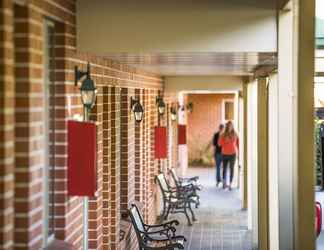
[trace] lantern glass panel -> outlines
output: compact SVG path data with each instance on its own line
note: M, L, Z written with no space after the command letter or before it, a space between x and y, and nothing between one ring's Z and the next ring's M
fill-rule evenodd
M95 101L96 95L94 90L81 90L81 94L82 100L83 105L90 107L92 107L95 103Z
M165 106L163 105L164 106L160 105L158 108L159 114L162 115L164 114L165 110Z
M138 122L142 121L143 116L143 112L136 112L134 113L135 117L135 120Z

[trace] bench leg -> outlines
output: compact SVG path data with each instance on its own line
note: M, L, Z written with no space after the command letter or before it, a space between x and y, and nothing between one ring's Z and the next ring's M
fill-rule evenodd
M197 197L197 201L195 207L198 208L200 204L200 198L198 194Z
M192 224L189 216L187 212L187 204L184 204L184 212L186 217L188 221L188 226L192 226Z
M196 219L193 211L191 207L191 203L189 201L189 209L191 213L192 217L192 220L195 221L196 221Z

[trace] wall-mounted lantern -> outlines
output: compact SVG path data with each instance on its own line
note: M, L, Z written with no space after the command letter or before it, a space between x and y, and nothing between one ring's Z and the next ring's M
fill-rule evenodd
M135 120L136 122L140 123L142 121L144 113L144 110L142 106L139 101L140 100L134 99L132 96L131 98L131 109L134 114Z
M87 71L83 71L79 70L77 66L75 66L75 86L79 85L78 84L78 81L82 79L85 75L86 76L84 80L82 82L80 89L81 94L81 98L86 114L95 104L96 100L96 96L97 90L93 81L90 76L90 63L88 63L87 67Z
M173 105L170 109L171 120L174 121L178 120L177 119L177 112L175 107L174 109Z
M165 110L166 106L164 100L163 102L163 98L158 96L157 98L156 96L156 102L158 109L158 111L159 115L163 115L165 112Z
M193 111L193 103L191 102L190 101L187 105L187 107L188 113L192 113Z

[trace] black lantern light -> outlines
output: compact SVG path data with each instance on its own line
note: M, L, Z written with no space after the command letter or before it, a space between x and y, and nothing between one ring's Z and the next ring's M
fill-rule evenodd
M79 80L85 76L86 76L84 80L82 82L80 89L82 102L84 106L87 110L90 110L95 104L96 100L96 96L97 90L93 81L90 76L90 64L88 63L87 67L87 71L80 71L76 65L75 68L75 86L77 86Z
M193 103L191 102L189 102L187 106L187 109L189 113L192 113L193 111Z
M172 121L176 121L177 117L177 112L175 108L173 107L170 108L171 119Z
M159 115L163 115L165 112L165 110L166 106L164 100L163 102L163 98L158 96L157 98L156 96L156 102L158 109L158 111Z
M135 119L136 122L140 123L142 121L144 113L144 110L142 106L139 101L140 100L135 99L131 97L131 110L133 111Z

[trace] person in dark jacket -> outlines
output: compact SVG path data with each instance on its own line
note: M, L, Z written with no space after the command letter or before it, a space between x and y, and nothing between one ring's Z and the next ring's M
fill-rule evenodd
M218 187L221 181L221 173L222 155L222 149L218 142L219 139L221 134L222 134L224 129L224 125L222 124L220 124L218 130L214 135L213 138L214 154L216 169L216 186Z

